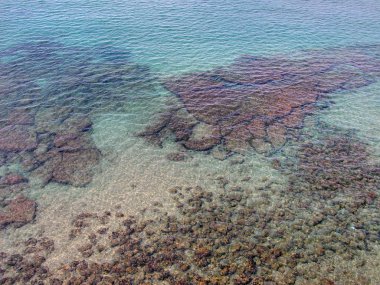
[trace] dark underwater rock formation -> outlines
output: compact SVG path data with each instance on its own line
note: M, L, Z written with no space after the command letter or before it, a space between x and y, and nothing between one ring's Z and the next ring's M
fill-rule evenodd
M379 192L380 175L378 165L370 165L370 158L365 145L351 137L337 135L331 136L326 135L305 143L297 148L288 186L276 187L269 182L253 194L253 190L221 177L218 191L210 191L197 186L172 187L169 191L178 210L173 216L154 206L135 217L124 217L120 207L114 212L80 214L73 221L69 240L85 239L84 245L77 248L82 254L79 260L65 261L61 268L49 270L44 264L45 258L55 249L52 240L30 239L25 242L25 248L14 254L0 253L0 284L171 284L175 285L206 284L332 284L346 280L355 284L369 284L370 280L361 271L364 261L359 264L355 272L341 271L339 262L331 264L331 260L338 257L345 261L350 260L364 252L370 256L372 247L379 244L380 220L379 210L380 205ZM244 56L234 65L202 74L191 75L168 81L167 85L183 102L183 109L172 109L143 134L158 144L172 131L175 140L193 150L212 150L216 158L225 159L227 151L244 152L252 147L257 151L266 153L283 146L292 130L302 128L304 117L313 112L316 102L332 91L363 86L372 82L367 78L380 75L378 61L372 54L360 49L353 48L327 51L323 54L310 52L308 59L297 61L282 58L260 59ZM92 179L90 173L101 157L90 136L91 122L87 109L83 112L73 111L62 105L56 109L35 112L36 146L28 150L5 150L0 153L1 164L19 160L27 171L48 181L84 185ZM0 215L0 225L20 225L33 219L36 203L23 197L1 201L6 208ZM118 82L117 73L95 79L104 82ZM271 161L275 168L284 171L288 164L276 159ZM32 55L49 58L52 47L46 44L47 52L40 54L37 48ZM16 126L25 126L30 120L5 120ZM113 258L110 262L93 256L102 252ZM114 216L120 219L113 230L109 220ZM172 158L183 159L182 155L175 154ZM244 159L240 158L232 163L243 163ZM246 183L252 178L248 177L241 180Z
M18 197L6 202L5 210L0 213L0 229L10 224L15 225L13 226L19 227L25 224L30 222L34 220L37 205L35 201L29 199L23 196Z
M51 181L78 186L84 186L91 182L94 174L101 157L101 153L95 146L90 134L92 121L86 116L70 115L63 121L59 120L57 124L47 125L40 127L40 133L34 149L31 151L20 153L19 160L24 169L34 176L38 177L43 185Z
M305 190L310 191L309 195L313 195L324 199L334 197L343 197L348 200L347 207L350 211L354 212L366 205L373 205L379 194L380 180L380 166L376 164L371 164L369 160L370 156L365 145L354 137L345 135L328 135L315 142L310 142L302 144L298 150L297 163L290 170L290 186L289 191L305 193Z
M91 182L93 174L93 169L98 163L100 159L100 152L96 149L88 149L79 151L71 152L66 152L62 153L62 158L57 163L52 172L52 181L63 183L67 183L76 186L84 186Z
M54 241L46 237L40 237L36 238L29 238L22 244L17 245L20 249L19 253L9 254L0 251L0 264L2 273L7 272L7 274L0 277L0 282L3 284L30 284L33 277L37 276L40 278L46 278L49 274L49 269L43 265L47 258L54 249Z
M311 131L313 137L304 129L302 135L304 142L296 147L291 156L272 159L272 166L288 175L289 184L277 187L270 181L258 191L246 188L251 182L250 176L241 180L248 184L236 185L222 177L217 178L220 182L218 191L209 191L200 187L174 187L169 189L178 211L173 215L162 211L159 203L135 216L124 217L121 205L113 211L101 213L82 213L73 219L69 239L74 242L84 238L85 242L77 248L82 254L81 259L66 263L62 267L41 275L36 271L30 278L33 282L44 281L58 284L100 282L136 284L285 284L332 284L349 281L353 284L370 284L370 280L361 271L364 261L359 263L357 270L341 272L340 263L331 263L332 259L339 258L345 262L364 253L369 256L373 247L379 244L378 234L380 230L379 196L380 178L379 166L372 162L367 146L350 133L333 129L321 124L319 129ZM3 278L9 278L14 267L6 264ZM112 253L112 261L104 262L99 254L108 254ZM13 280L22 280L24 272L22 268ZM112 229L111 219L120 219ZM174 159L181 153L174 153ZM96 254L99 259L94 261Z
M346 262L363 253L370 256L372 247L378 244L380 200L379 196L380 174L377 165L370 165L370 156L365 145L352 136L337 133L332 136L324 135L299 146L295 155L294 166L289 175L290 185L275 190L270 183L261 188L259 197L243 186L232 186L226 181L220 184L218 192L212 192L200 187L174 187L169 189L178 210L174 216L163 212L158 205L135 216L124 217L121 207L102 213L82 213L73 219L69 240L74 241L86 239L77 249L83 254L80 259L65 263L58 269L50 270L41 262L36 265L32 274L24 267L17 266L23 260L16 254L0 259L0 266L4 268L2 281L56 284L113 283L140 284L290 284L332 284L349 281L353 284L370 284L370 280L360 269L366 262L359 262L357 270L341 270L339 262L331 263L331 259L338 258ZM280 170L288 164L274 159L273 164ZM98 254L111 254L112 261L103 261ZM28 248L35 247L36 241L28 241ZM111 219L120 219L112 229ZM94 255L98 255L98 260L94 261ZM331 184L320 184L326 182L335 182Z
M28 182L28 179L21 175L17 173L9 173L0 179L0 185L14 185L22 183Z
M48 41L35 41L0 50L0 79L1 83L0 96L0 166L12 163L22 164L26 175L37 175L43 184L53 181L78 186L84 186L90 182L101 156L91 137L92 126L91 115L103 112L120 110L129 99L147 90L153 90L156 86L148 68L130 61L129 53L109 47L96 47L89 49L70 46ZM2 61L3 56L8 60Z
M219 144L224 145L230 151L243 153L253 148L261 152L266 152L276 150L282 147L289 138L288 130L302 128L305 116L309 115L315 111L315 103L325 98L327 94L336 91L362 87L374 82L374 78L378 77L380 61L379 56L375 53L377 46L372 47L356 47L305 52L300 59L289 57L283 57L261 58L249 56L243 56L230 66L218 68L207 72L189 74L167 79L164 84L166 88L178 97L182 103L182 108L169 110L169 115L165 114L159 122L155 121L154 127L148 127L145 132L139 134L150 140L154 140L159 143L167 136L166 129L174 133L177 141L190 149L203 151L208 150ZM202 139L193 139L193 134L199 124L203 124L209 131L204 132ZM180 123L183 119L177 120L182 116L187 118L188 123Z
M322 264L338 256L348 259L365 250L372 244L377 242L377 232L380 226L374 222L378 218L378 214L368 212L379 204L378 196L373 196L370 202L361 204L353 211L349 200L343 200L338 194L330 197L311 195L312 191L302 192L283 191L279 200L272 201L270 195L262 201L263 207L250 196L249 192L239 187L232 189L225 193L215 194L199 187L177 187L171 190L180 214L173 216L162 213L158 219L146 219L139 217L131 217L123 218L118 229L105 234L104 222L99 222L99 214L84 213L75 220L72 239L79 239L86 236L86 232L93 232L93 228L101 226L96 234L88 235L89 241L79 248L84 258L63 265L58 271L52 271L46 276L34 275L34 280L63 284L67 282L83 283L88 282L101 283L99 282L141 284L157 284L161 282L172 284L264 284L268 282L275 284L330 284L342 280L354 280L359 284L369 284L369 280L362 274L355 275L345 271L344 276L335 274L335 270L339 270L339 264L331 265L327 271L322 270ZM92 254L113 251L113 260L109 262L95 262L88 259ZM275 203L274 207L269 207L270 203Z
M0 151L9 152L14 152L29 151L35 149L37 146L37 138L36 133L32 131L28 128L24 126L19 126L17 125L13 126L9 125L0 129Z
M179 152L172 152L174 153L170 153L165 157L170 161L174 161L178 162L180 161L184 161L188 158L186 154L187 153Z
M372 185L373 190L377 189L373 183L374 179L379 176L380 170L374 166L370 166L367 159L368 155L365 145L353 138L348 137L336 136L331 135L318 142L303 144L300 149L298 166L299 172L308 184L313 185L318 189L327 189L333 191L341 191L349 189L359 191Z

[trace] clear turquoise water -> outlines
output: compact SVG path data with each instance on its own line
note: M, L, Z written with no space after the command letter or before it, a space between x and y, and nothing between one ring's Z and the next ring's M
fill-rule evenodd
M126 49L130 52L135 61L149 64L156 72L171 73L182 72L187 70L204 69L230 61L240 55L249 53L257 55L290 52L305 49L346 45L378 43L380 39L379 31L379 16L380 4L377 0L359 1L299 1L295 0L287 1L272 1L202 1L20 1L16 4L12 1L2 1L0 5L1 43L2 48L15 44L40 39L48 39L69 45L78 45L88 47L99 45Z
M84 258L77 250L100 225L95 225L83 230L82 238L68 238L73 226L72 220L81 212L91 212L122 211L127 215L136 215L146 208L154 210L157 204L162 204L165 212L180 215L167 190L175 186L200 186L217 195L229 193L240 186L249 197L247 204L253 205L262 216L273 214L278 218L266 219L269 228L250 231L253 241L269 246L290 240L297 240L296 247L307 256L294 267L264 267L266 257L256 257L256 276L265 276L270 284L369 284L379 284L380 276L376 269L380 266L379 235L379 184L354 193L337 191L330 197L302 192L289 194L288 184L297 174L298 148L304 143L324 143L319 137L325 135L347 135L353 143L357 139L369 149L369 160L363 162L365 168L370 168L380 161L380 92L379 75L365 74L372 84L328 94L326 106L311 116L295 139L269 155L255 152L229 154L221 160L218 151L200 152L184 149L170 134L160 147L148 143L138 135L148 126L160 121L162 114L174 107L183 107L181 101L162 84L167 78L227 66L243 55L300 59L307 54L317 55L335 48L361 47L363 53L380 54L380 0L268 0L202 1L198 0L58 1L22 1L0 0L0 133L0 147L4 140L9 149L9 140L2 138L18 132L36 134L38 141L37 149L0 150L0 214L9 210L9 202L20 194L35 200L38 206L33 219L21 227L10 224L0 228L0 250L10 254L22 251L21 242L28 238L47 237L55 241L55 250L46 255L45 265L51 268L52 276L35 278L53 278L61 264ZM79 118L78 126L84 118L92 120L91 128L85 130L79 149L63 150L54 145L54 137L74 128L65 123L66 118ZM313 220L316 212L334 211L321 226L303 227L279 220L276 210L300 214L296 220ZM31 169L25 166L28 157L53 161L60 153L72 152L80 158L56 165ZM12 133L4 131L12 114L20 111L33 113L33 123L15 127ZM2 182L8 173L18 173L28 178L28 183L19 189ZM120 260L112 249L92 254L90 261ZM319 257L310 254L318 240L326 245L326 254ZM6 274L23 276L23 270L17 272L2 258L0 264ZM235 273L229 273L230 279L218 279L209 284L237 284ZM234 217L236 208L222 198L221 208ZM101 154L99 159L81 153L83 148L97 149ZM350 205L360 199L373 197L355 212ZM186 155L184 162L168 159L173 153ZM120 221L113 219L109 231L120 229ZM157 209L152 213L156 222L164 219ZM150 284L177 284L172 282L152 279ZM278 158L283 164L281 171L275 166ZM283 240L272 232L283 231ZM215 269L200 270L202 276ZM298 277L286 279L288 271ZM195 284L195 277L189 274L190 284ZM17 279L8 284L30 282ZM203 219L190 213L186 218ZM29 140L21 135L13 141ZM235 237L231 243L247 241ZM299 240L307 240L311 243L299 245ZM238 260L247 254L230 256ZM352 160L341 159L351 167ZM364 232L365 247L360 244ZM42 158L48 152L53 158ZM215 258L217 264L226 261ZM370 172L376 182L377 174ZM235 233L241 230L234 228L230 232ZM354 232L346 232L348 225ZM230 181L221 187L221 181ZM140 284L137 278L131 284Z

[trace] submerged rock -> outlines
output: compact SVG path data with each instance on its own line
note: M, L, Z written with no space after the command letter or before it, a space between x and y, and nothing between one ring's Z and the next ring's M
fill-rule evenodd
M130 98L146 94L155 89L158 85L147 67L132 62L123 56L119 58L118 53L125 54L125 51L113 49L112 52L103 50L93 53L98 48L88 48L62 45L47 41L35 41L14 46L0 51L0 79L2 87L0 91L0 105L5 107L0 120L0 165L21 164L29 176L40 176L43 185L51 181L76 185L84 185L88 183L93 172L90 168L95 166L100 160L99 155L90 133L92 125L91 116L103 112L120 110ZM81 159L89 161L79 163ZM58 173L58 168L64 172Z
M212 125L200 123L192 130L192 134L189 138L189 139L184 142L184 146L189 149L194 150L200 151L204 151L208 150L212 148L220 142L221 136L218 129L214 128Z
M269 126L267 130L268 138L271 143L272 143L273 147L277 149L284 145L286 141L286 129L284 125L279 123L275 123L275 124Z
M262 179L267 185L260 188L260 194L246 188L250 182L241 187L223 177L217 177L219 191L209 191L199 186L177 186L168 190L172 195L178 211L172 215L163 211L162 203L152 203L151 207L134 216L124 217L117 206L112 212L92 213L84 212L74 218L69 238L74 242L83 239L81 245L74 245L82 255L45 275L36 270L33 276L35 282L63 284L72 282L85 283L96 283L161 284L277 284L292 285L301 279L303 284L324 284L328 281L361 284L365 275L359 263L357 270L346 270L346 266L330 260L347 260L364 252L367 256L378 241L380 213L376 210L379 203L378 187L380 180L380 173L366 168L369 164L369 157L364 145L348 136L321 137L302 146L294 153L299 157L295 160L294 173L289 174L289 185L274 190L269 177ZM5 259L4 276L12 276L13 270L22 260L17 254ZM315 183L333 179L345 182L336 189L323 190ZM21 266L14 280L19 281L26 270ZM272 159L277 169L282 170L284 165L277 159ZM341 163L352 156L360 160L349 160L348 166ZM32 240L27 243L32 247L38 241ZM104 261L103 256L112 257L112 261ZM328 169L317 169L319 163ZM121 218L121 222L110 222ZM38 269L43 265L39 262ZM242 180L248 181L249 177Z
M13 110L8 116L7 123L6 121L7 125L34 125L34 114L25 110Z
M83 255L79 260L73 260L50 272L44 265L45 257L36 254L29 261L26 252L35 252L39 245L49 252L54 250L54 242L29 240L24 254L0 254L0 283L11 284L167 284L331 284L344 277L354 284L367 284L359 267L355 276L331 261L338 256L348 260L362 251L367 254L373 245L378 245L379 222L379 166L370 167L368 154L363 144L354 141L352 137L334 136L306 143L296 150L294 172L289 174L289 184L274 188L270 178L265 178L259 192L234 185L235 181L221 177L211 192L200 187L177 187L170 190L178 211L173 215L161 211L162 204L157 203L137 216L123 218L123 214L118 213L83 213L74 219L70 239L84 238L90 241L79 248ZM195 150L210 150L217 157L224 159L221 153L243 152L253 146L256 151L267 152L284 144L291 128L301 128L304 117L312 111L312 104L323 97L324 93L367 83L361 78L355 79L358 74L339 69L343 57L344 64L354 65L359 52L331 51L332 56L318 55L306 61L296 61L284 58L254 58L246 55L229 67L169 80L166 86L181 99L184 105L183 110L175 110L145 132L144 136L160 142L171 131L179 143ZM70 123L71 112L67 112L56 124L42 125L38 135L45 146L39 150L21 151L25 164L33 174L41 173L46 180L82 186L90 182L101 155L86 133L90 125L86 121L83 125L75 119ZM71 88L75 94L79 85L89 94L81 98L86 106L96 103L93 82L112 83L125 81L125 73L117 69L111 72L77 76L69 76L62 86ZM17 226L32 221L36 211L36 202L23 197L4 202L5 208L0 214L0 228L12 224ZM357 68L361 70L378 70L371 59L364 58ZM50 56L40 47L27 47L39 59ZM273 160L273 166L280 170L288 164ZM231 164L242 164L245 158L239 154L239 159L231 159ZM110 257L109 261L93 256L101 252ZM113 227L111 220L114 216L123 219ZM97 222L99 236L82 232L95 230ZM186 111L192 119L178 120ZM67 97L69 104L76 101L77 97ZM106 92L99 92L96 96L105 97ZM322 263L329 264L327 269L322 267ZM82 69L93 71L91 66ZM43 45L50 52L52 47ZM336 57L337 52L345 56Z
M225 149L219 146L212 149L211 154L214 158L222 161L228 158L229 154L229 152Z
M17 173L9 173L0 179L0 185L14 185L26 182L28 181L28 179L21 175Z
M32 150L37 147L37 138L36 133L29 128L25 126L17 125L10 125L0 129L0 151L16 152Z
M367 191L373 191L378 188L378 178L380 174L380 170L376 165L372 165L368 163L369 154L365 145L356 139L348 136L327 136L314 143L309 143L301 145L299 152L299 162L297 166L298 175L308 183L314 191L344 191L346 194L350 192L363 195Z
M165 82L165 87L179 98L182 103L182 108L171 110L170 115L163 118L162 123L155 121L154 125L156 130L149 138L161 142L167 135L166 130L175 134L175 140L182 144L189 149L202 151L211 149L217 145L222 145L230 151L244 153L252 148L261 153L272 153L280 148L286 143L288 130L303 128L304 117L311 114L316 110L315 103L325 98L325 94L340 90L352 89L364 86L374 82L370 77L379 76L373 66L373 61L378 61L378 57L368 55L364 49L355 48L322 50L318 53L314 51L305 52L303 59L281 57L263 58L248 56L243 56L230 65L205 72L186 74L181 76L170 78ZM204 139L194 139L192 134L199 124L207 125L210 132L203 134ZM187 122L177 119L185 116L192 119ZM268 151L268 144L272 147L272 151ZM341 53L348 56L342 58ZM148 127L147 134L152 127Z
M173 161L184 161L188 158L187 157L186 153L181 152L178 152L174 153L170 153L166 156L168 160Z
M253 137L247 126L243 125L238 127L237 127L232 131L228 134L224 136L225 141L224 142L226 149L239 153L244 153L251 148L250 143L250 142Z
M100 157L100 152L96 149L88 149L72 152L66 152L62 153L62 158L57 164L52 172L52 181L62 183L66 183L70 184L74 186L84 186L91 182L94 174L94 167L99 163Z
M37 205L35 201L29 199L23 196L20 196L8 202L4 210L0 214L0 228L4 227L11 224L17 227L19 227L25 224L30 222L34 220Z

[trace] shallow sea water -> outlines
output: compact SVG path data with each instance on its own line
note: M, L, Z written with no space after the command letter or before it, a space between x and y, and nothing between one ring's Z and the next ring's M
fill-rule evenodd
M379 284L380 250L380 128L380 2L375 0L358 1L298 0L244 1L165 1L4 1L0 2L0 188L0 284Z

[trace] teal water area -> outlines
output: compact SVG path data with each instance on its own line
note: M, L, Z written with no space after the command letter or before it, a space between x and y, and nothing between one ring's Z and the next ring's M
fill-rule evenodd
M156 72L173 73L208 68L213 65L218 65L228 62L242 54L268 54L288 52L304 49L359 44L378 43L380 37L378 32L380 3L376 0L360 1L349 0L344 2L323 0L313 1L278 1L187 1L21 1L16 4L12 1L2 1L0 12L2 48L18 43L48 39L68 45L79 45L90 47L98 45L127 49L137 62L148 63Z
M297 284L380 284L380 165L380 0L285 0L231 1L201 0L21 1L0 0L0 284Z

